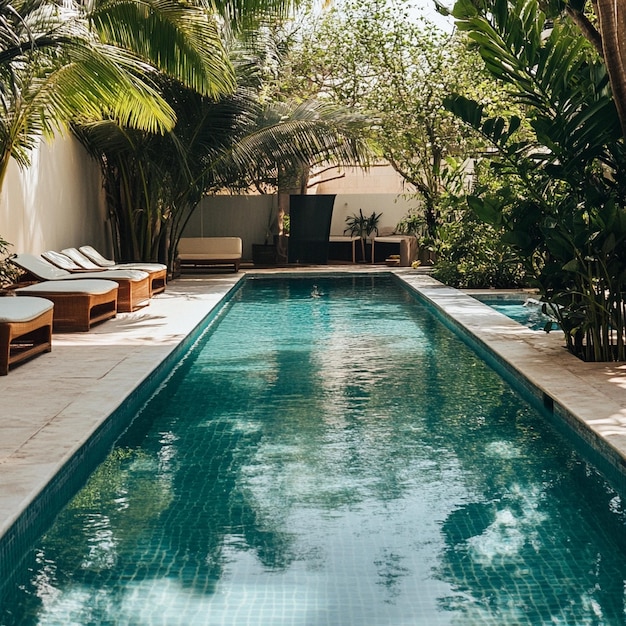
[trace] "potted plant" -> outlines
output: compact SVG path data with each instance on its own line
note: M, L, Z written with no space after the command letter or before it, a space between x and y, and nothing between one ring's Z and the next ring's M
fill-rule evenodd
M378 235L378 223L382 214L374 212L369 216L365 216L360 208L358 214L354 214L345 218L347 226L344 230L344 234L348 233L353 237L359 237L361 241L362 259L364 263L366 259L365 246L366 239L370 238L372 234Z

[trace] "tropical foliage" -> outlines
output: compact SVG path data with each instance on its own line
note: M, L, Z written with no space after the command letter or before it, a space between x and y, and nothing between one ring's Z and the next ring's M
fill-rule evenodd
M217 101L202 96L171 81L164 93L174 104L178 122L173 131L164 135L130 130L109 121L77 127L76 133L92 154L100 160L105 182L108 204L120 258L160 259L165 261L173 259L179 237L194 208L204 194L224 189L241 190L263 186L277 188L281 169L310 159L324 158L358 162L368 147L358 136L365 125L360 117L318 102L295 104L260 102L257 91L244 86ZM351 142L346 139L351 134L355 137Z
M476 150L481 141L442 106L443 98L453 90L494 102L494 106L511 106L483 70L479 56L466 48L464 35L443 30L419 15L406 2L382 0L345 0L320 15L308 15L291 31L277 35L279 46L285 51L280 80L276 82L279 93L302 98L314 96L353 108L375 118L374 132L378 154L390 163L405 181L407 193L415 199L415 213L425 224L425 237L435 241L441 218L441 199L446 192L457 189L464 177L465 155Z
M478 188L466 199L472 211L503 233L504 241L518 248L531 275L536 279L546 301L556 310L570 350L585 360L624 360L626 353L624 282L626 278L626 156L619 118L611 92L606 67L597 51L566 16L555 15L550 22L536 0L496 0L478 4L467 0L458 0L453 11L459 28L466 32L479 51L490 74L508 85L510 92L527 111L533 135L526 137L519 134L520 118L513 115L488 115L481 103L459 96L449 98L446 106L491 143L498 153L491 163L500 180L499 188Z
M363 117L329 103L311 100L298 102L268 98L261 66L270 56L259 31L238 34L232 27L250 23L249 16L256 11L266 17L268 7L282 15L286 3L271 2L265 7L253 2L247 15L236 2L231 9L228 4L218 8L226 27L219 33L221 46L215 45L216 50L228 50L228 59L221 58L225 78L212 93L184 81L170 67L163 67L155 83L174 113L175 127L163 133L132 128L116 119L104 118L77 122L73 130L101 166L117 257L125 259L159 260L171 263L182 229L202 195L220 190L239 191L254 188L260 191L276 190L294 172L302 171L318 160L357 163L366 161L368 151L364 133L365 125ZM211 53L200 40L198 54L203 58ZM130 37L119 38L124 45L130 45ZM155 56L156 48L143 52Z
M214 21L208 21L203 11L190 7L181 12L182 5L175 1L139 3L133 0L119 2L69 3L58 4L47 0L0 2L0 107L0 184L11 156L22 166L28 165L30 150L41 133L50 134L76 119L99 119L104 116L130 127L161 133L174 125L174 113L155 87L157 68L148 55L159 42L155 35L162 30L173 42L158 54L159 63L203 92L216 94L232 88L232 80ZM204 42L202 57L191 55L200 41Z
M274 184L286 172L321 157L356 162L367 152L360 136L364 122L328 103L272 103L263 98L258 61L239 47L235 35L245 28L256 29L269 18L283 20L293 8L291 0L231 1L210 4L172 0L98 0L88 3L18 2L0 4L0 81L0 101L4 109L0 125L0 178L11 156L27 166L29 150L42 132L49 134L71 122L76 134L101 162L119 256L129 259L167 259L175 247L178 233L202 193L222 187L238 188ZM251 41L250 32L240 40ZM237 76L233 61L238 58Z
M481 221L469 211L464 211L454 220L449 220L441 226L440 242L437 248L437 260L432 270L433 277L448 285L458 288L470 288L479 289L492 288L509 289L529 286L524 264L514 249L502 241L499 231L492 226Z

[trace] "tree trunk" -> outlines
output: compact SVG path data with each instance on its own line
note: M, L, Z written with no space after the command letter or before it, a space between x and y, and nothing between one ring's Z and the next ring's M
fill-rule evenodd
M626 2L622 0L598 0L593 4L596 11L601 35L604 58L609 77L613 96L621 125L623 137L626 137Z

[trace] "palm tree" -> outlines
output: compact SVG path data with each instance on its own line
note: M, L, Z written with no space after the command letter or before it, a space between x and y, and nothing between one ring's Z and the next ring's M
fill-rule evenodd
M369 154L363 131L366 120L345 110L317 102L293 104L261 102L256 88L242 85L232 94L217 101L205 97L169 79L161 91L175 108L177 123L172 131L163 135L129 130L109 121L76 126L76 134L93 156L99 160L105 184L114 240L119 246L116 252L120 258L169 261L173 258L180 235L193 210L204 194L226 188L232 191L256 188L277 189L281 167L293 169L319 159L347 163L363 163Z
M0 188L11 156L22 166L28 165L28 153L41 133L50 134L74 120L113 120L126 127L161 133L173 128L175 121L173 109L158 92L158 78L161 72L166 72L200 93L216 97L235 88L234 75L222 42L216 12L208 12L203 6L172 0L96 0L90 3L58 3L48 0L0 0L0 152Z

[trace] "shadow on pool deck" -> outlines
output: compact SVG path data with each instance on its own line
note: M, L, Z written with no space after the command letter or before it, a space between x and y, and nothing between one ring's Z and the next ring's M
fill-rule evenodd
M16 368L0 380L1 413L0 426L0 537L12 526L21 513L89 437L151 373L198 325L246 273L237 274L189 275L171 282L166 292L155 297L149 307L133 313L127 313L93 328L89 333L54 334L52 351ZM425 273L402 268L394 271L410 288L430 299L443 317L456 319L497 355L511 364L539 388L540 393L590 428L589 441L599 437L626 459L626 364L591 364L580 361L566 352L561 334L530 331L465 294L437 283ZM389 271L387 267L351 266L298 268L297 273ZM293 269L268 271L263 273L294 273Z

